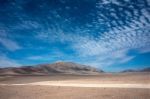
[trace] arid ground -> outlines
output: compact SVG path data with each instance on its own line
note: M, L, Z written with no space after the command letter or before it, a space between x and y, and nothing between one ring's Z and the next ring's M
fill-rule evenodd
M40 76L0 76L0 99L150 99L150 73L112 73L114 74L108 73L103 73L99 75L60 75Z

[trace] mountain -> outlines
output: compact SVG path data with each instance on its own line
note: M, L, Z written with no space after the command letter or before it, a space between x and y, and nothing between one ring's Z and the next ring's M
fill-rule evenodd
M148 68L140 69L141 70L130 69L122 71L123 72L150 72L150 67L146 67Z
M150 67L146 68L143 69L139 71L143 72L150 72Z
M120 71L125 73L128 72L138 72L136 70L130 69L126 69L128 70Z
M0 75L43 75L58 74L80 74L78 75L83 74L98 74L104 71L100 70L99 70L95 68L88 66L75 63L71 62L55 62L57 63L49 64L43 64L32 66L28 66L16 67L0 68Z

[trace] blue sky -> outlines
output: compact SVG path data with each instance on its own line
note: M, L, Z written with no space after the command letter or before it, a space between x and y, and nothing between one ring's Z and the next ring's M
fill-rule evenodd
M148 67L150 66L150 1L148 0L1 0L0 3L0 67L18 66L39 64L46 63L52 63L58 61L68 61L75 62L100 68L104 69L106 71L118 71L131 68L136 69Z

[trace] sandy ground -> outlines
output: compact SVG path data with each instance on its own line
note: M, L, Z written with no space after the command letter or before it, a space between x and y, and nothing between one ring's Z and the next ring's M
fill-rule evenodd
M0 99L84 99L135 99L150 99L150 73L130 73L128 74L111 74L91 75L62 75L42 76L0 76Z
M3 87L5 86L0 86L0 99L149 99L150 95L150 90L148 89L129 89L105 88L84 88L66 87L62 87L44 86L11 86Z
M16 84L0 84L0 86L54 86L69 87L73 87L88 88L137 88L150 89L150 84L101 84L97 83L87 82L81 80L79 81L72 80L69 80L65 81L48 81L38 82L32 83Z

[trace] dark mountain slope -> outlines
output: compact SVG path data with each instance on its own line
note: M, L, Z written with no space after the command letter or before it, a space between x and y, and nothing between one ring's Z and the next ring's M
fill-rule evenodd
M4 68L0 68L0 75L43 75L58 74L80 74L78 75L83 74L98 74L104 71L100 70L98 70L95 68L88 66L74 63L70 62L55 62L57 63L49 64L42 64L34 66L28 66L16 67Z

